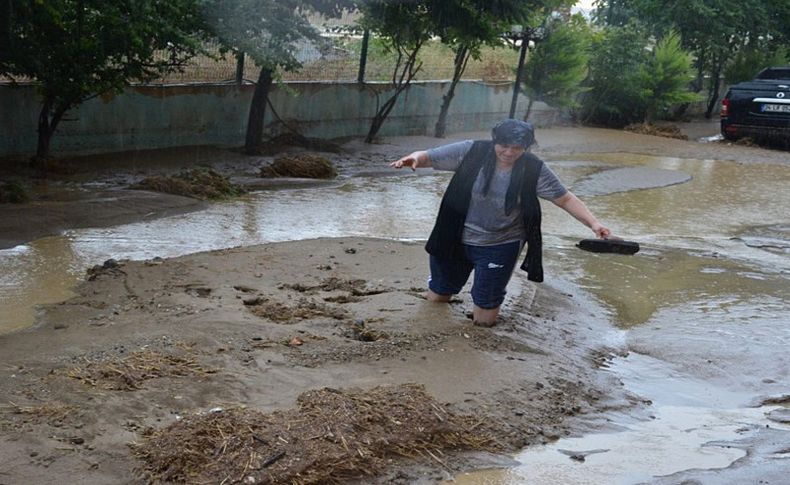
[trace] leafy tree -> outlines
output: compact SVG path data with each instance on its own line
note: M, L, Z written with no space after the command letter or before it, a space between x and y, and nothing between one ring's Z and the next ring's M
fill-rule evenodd
M659 0L598 0L598 12L613 9L621 14L617 21L622 21L622 17L637 18L653 27L653 34L657 36L672 29L678 32L682 39L683 47L694 55L697 76L694 89L700 91L707 88L707 103L706 116L710 117L717 106L721 88L722 73L729 60L742 48L762 42L773 45L768 50L773 50L782 45L787 45L790 34L790 2L769 0L680 0L669 2Z
M605 125L624 126L630 123L644 120L645 107L641 93L640 79L638 77L639 67L646 62L648 38L645 28L633 21L622 27L608 27L594 34L592 44L588 78L584 83L588 90L582 97L581 120L586 123L597 123Z
M394 53L396 58L390 81L395 91L382 103L377 103L377 109L364 142L371 144L402 93L409 87L411 82L420 69L422 64L417 56L421 48L433 35L433 26L429 12L429 0L416 0L405 2L386 0L368 0L359 5L363 15L361 22L362 26L378 36L387 52Z
M479 59L481 47L485 45L496 47L502 45L502 33L508 31L512 25L529 23L532 18L539 18L539 14L552 7L568 5L572 2L565 0L506 0L495 2L484 0L446 0L432 3L430 11L437 34L443 43L451 47L455 55L453 76L449 87L443 98L440 114L435 126L434 137L443 137L446 130L446 119L458 83L463 75L470 58Z
M724 70L724 74L725 82L730 85L740 82L752 79L758 72L767 67L787 65L789 61L788 50L785 46L772 51L768 50L768 47L758 46L748 46L737 52L735 56L730 60Z
M337 16L343 8L353 6L352 1L310 0L204 0L203 11L208 23L211 35L217 38L226 51L244 52L252 58L260 70L250 107L245 142L245 152L256 153L261 145L265 112L271 86L278 75L278 70L292 71L302 66L296 56L298 50L307 44L322 42L319 32L307 21L306 14L311 11Z
M657 113L674 105L693 102L699 99L698 95L689 91L689 83L694 78L691 55L682 49L680 39L677 33L671 32L658 42L644 64L639 67L638 78L641 88L640 95L642 102L646 107L644 123L650 124L656 119Z
M142 82L158 78L164 74L182 68L188 59L200 51L200 43L195 35L203 26L197 0L137 0L133 2L121 2L109 0L51 0L45 1L12 0L4 2L3 9L8 15L3 25L8 43L0 55L0 74L14 78L33 78L42 101L38 124L37 157L47 157L50 153L51 139L66 113L87 100L108 92L119 92L131 82Z
M534 101L542 101L552 106L574 108L578 106L577 95L586 89L581 85L587 75L590 56L590 44L592 34L585 19L580 15L575 15L566 23L557 18L549 24L546 38L538 43L525 66L524 79L524 89L530 99L523 120L529 119Z
M622 27L626 25L636 17L636 12L633 6L633 0L596 0L592 3L595 8L593 14L593 18L595 22L603 26Z

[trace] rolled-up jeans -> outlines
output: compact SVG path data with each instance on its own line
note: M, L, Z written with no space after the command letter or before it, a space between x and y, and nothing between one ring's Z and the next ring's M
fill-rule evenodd
M459 293L474 269L474 277L471 293L474 304L480 308L487 309L493 309L499 307L502 303L506 294L506 287L511 277L523 245L520 240L507 243L489 246L482 246L464 245L465 259L461 260L439 258L430 254L430 267L431 275L428 282L430 290L439 295L451 295Z

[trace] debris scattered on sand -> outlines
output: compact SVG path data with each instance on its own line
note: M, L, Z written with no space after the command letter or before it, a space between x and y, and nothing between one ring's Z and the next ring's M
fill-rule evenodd
M86 271L88 281L92 281L99 277L100 275L105 274L110 274L114 275L121 274L124 272L119 268L123 265L116 260L111 258L110 258L101 265L95 265Z
M216 373L216 369L208 369L201 366L193 356L166 354L149 350L140 350L120 359L99 361L85 360L86 364L81 367L75 367L67 371L68 377L82 381L89 385L114 390L133 390L140 389L144 381L155 378L168 377L201 376Z
M302 393L297 401L298 408L266 414L245 408L226 409L222 412L186 416L165 428L145 430L142 441L131 445L134 454L143 461L148 480L199 483L285 483L300 484L331 483L378 474L398 457L437 463L446 469L445 452L452 450L482 450L495 452L503 449L496 439L496 433L485 418L456 414L429 396L422 385L405 384L397 386L378 387L364 391L345 391L328 388Z
M283 303L262 297L257 297L244 300L244 304L254 315L271 320L278 323L293 323L298 320L302 320L317 317L330 317L337 320L342 320L348 318L348 313L344 310L340 308L334 308L328 305L305 298L300 298L295 305L290 306Z
M389 289L379 288L367 289L367 280L361 279L343 279L334 277L330 277L325 279L318 285L288 284L283 284L278 287L281 289L288 289L302 293L314 294L319 291L328 292L339 291L343 291L357 297L375 295L387 292Z
M18 430L26 425L35 425L46 424L56 427L60 427L66 422L80 413L74 407L61 404L21 405L12 403L0 407L0 413L6 416L0 420L0 428L5 427L10 427Z
M385 340L389 338L389 335L385 332L372 329L365 327L364 321L358 320L352 327L349 333L350 338L363 342L375 342Z

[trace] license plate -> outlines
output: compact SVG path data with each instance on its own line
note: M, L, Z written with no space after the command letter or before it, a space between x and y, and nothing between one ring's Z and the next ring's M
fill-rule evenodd
M761 108L761 112L782 113L790 113L790 104L763 104Z

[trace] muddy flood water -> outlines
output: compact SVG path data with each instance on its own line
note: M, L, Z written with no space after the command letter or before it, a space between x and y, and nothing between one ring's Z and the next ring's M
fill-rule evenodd
M584 253L573 246L579 239L589 237L587 230L551 204L544 203L544 238L547 275L565 279L589 292L609 309L613 330L601 340L629 352L614 358L606 370L619 376L629 391L652 403L642 415L611 414L599 420L605 431L561 439L546 446L523 450L513 467L462 474L454 482L468 484L564 483L571 484L679 483L687 476L709 483L778 483L790 473L790 324L790 166L673 158L620 153L574 154L573 159L549 160L550 166L618 236L640 242L643 250L633 257ZM334 236L366 236L412 240L426 238L449 175L426 170L392 176L351 176L332 186L255 192L239 200L214 204L204 211L110 228L75 230L0 252L0 334L31 326L35 317L35 305L66 299L87 268L108 259L148 259L258 243Z

